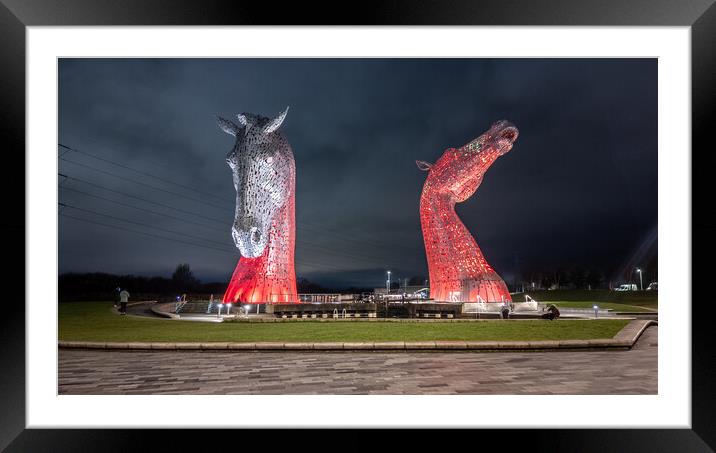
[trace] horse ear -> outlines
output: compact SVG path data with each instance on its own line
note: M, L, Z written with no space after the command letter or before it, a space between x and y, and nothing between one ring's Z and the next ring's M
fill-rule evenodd
M428 171L432 168L432 164L429 163L424 161L418 160L416 160L417 167L421 170L424 171Z
M264 128L264 133L270 133L275 131L279 129L286 117L289 107L287 106L285 110L276 117L269 122Z
M219 116L216 117L218 126L226 133L231 135L236 136L240 128L234 123Z

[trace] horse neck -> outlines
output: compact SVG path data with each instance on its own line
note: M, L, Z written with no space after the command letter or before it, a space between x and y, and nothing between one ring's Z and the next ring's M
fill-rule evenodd
M426 182L421 197L420 207L421 211L421 225L430 268L436 265L460 269L473 277L487 273L493 272L479 248L475 239L462 222L455 211L455 199L443 192L438 191ZM473 194L481 184L484 174L500 155L494 150L485 150L479 156L478 165L473 169Z
M269 243L267 245L267 253L263 255L266 257L267 263L273 268L267 268L266 271L271 274L282 274L293 275L294 263L295 241L295 203L293 195L282 208L277 213L272 225Z
M421 197L420 207L423 236L429 264L429 271L434 272L430 267L437 265L448 265L452 268L461 269L475 269L474 262L484 263L484 257L474 238L462 222L455 211L455 201L447 195L424 190Z

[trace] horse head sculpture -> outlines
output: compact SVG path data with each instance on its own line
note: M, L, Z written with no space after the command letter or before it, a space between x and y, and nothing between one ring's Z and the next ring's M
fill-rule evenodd
M518 130L512 123L503 120L497 122L478 138L459 148L448 148L434 164L416 160L419 169L429 172L421 195L420 208L421 224L429 269L431 298L440 301L473 302L477 301L496 302L512 301L504 282L490 266L485 259L475 240L457 216L454 209L456 203L465 201L474 194L482 182L485 173L497 158L509 152L518 136Z
M297 302L297 296L294 263L295 235L295 163L291 147L283 133L279 129L287 115L288 108L272 119L249 113L238 114L236 123L220 117L216 120L223 131L235 137L235 142L226 159L232 173L236 197L235 213L231 231L232 238L241 255L224 298L225 302L265 303L270 302Z

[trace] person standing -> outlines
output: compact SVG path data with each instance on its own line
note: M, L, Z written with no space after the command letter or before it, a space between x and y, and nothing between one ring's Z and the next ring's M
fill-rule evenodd
M130 296L129 292L125 289L122 289L120 293L120 312L122 315L126 315L126 311L128 300Z

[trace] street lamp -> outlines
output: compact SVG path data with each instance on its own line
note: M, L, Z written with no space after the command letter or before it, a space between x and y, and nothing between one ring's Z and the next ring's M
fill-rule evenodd
M387 283L386 287L388 295L390 292L390 282L391 272L389 269L387 272Z
M636 272L639 274L640 282L640 290L643 291L643 290L642 272L640 268L636 268Z
M598 318L598 311L599 307L596 305L593 306L593 307L595 315L595 318Z

